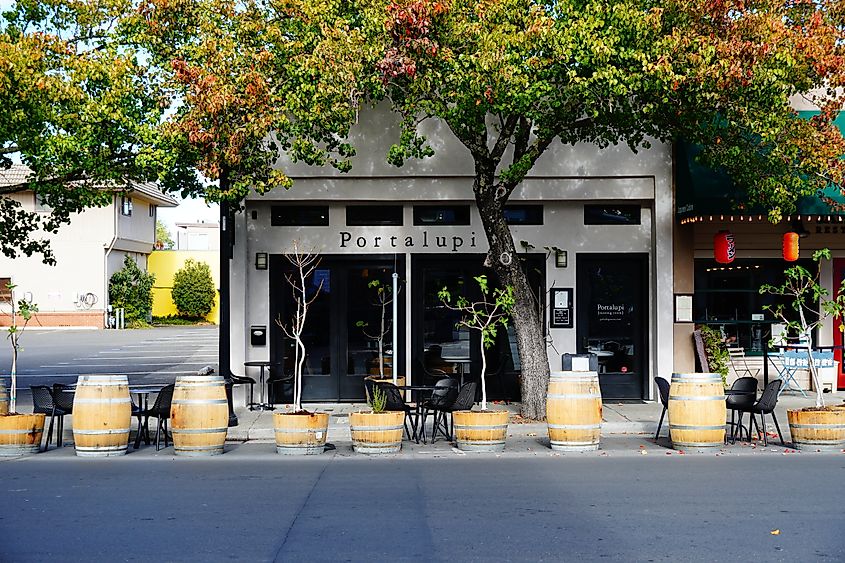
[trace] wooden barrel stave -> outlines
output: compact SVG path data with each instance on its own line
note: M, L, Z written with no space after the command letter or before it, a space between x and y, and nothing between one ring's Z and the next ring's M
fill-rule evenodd
M547 396L547 404L546 409L551 449L558 451L590 451L599 449L602 415L602 401L597 372L556 371L551 373Z
M799 409L787 411L788 421L793 444L796 449L821 450L829 451L842 449L845 445L845 408L835 407L829 410L821 411L806 411Z
M10 457L38 453L40 449L45 419L45 414L18 414L20 415L0 416L0 457Z
M171 430L173 435L174 451L175 455L200 457L222 454L228 430L228 402L226 396L224 379L220 376L179 376L176 380L171 407Z
M726 408L723 384L719 373L693 373L689 374L672 374L668 411L670 432L673 448L703 448L720 447L724 446L725 432Z
M9 413L10 397L8 390L5 384L4 380L0 379L0 415L4 415Z
M107 457L125 455L127 451L131 424L131 403L128 387L128 378L124 375L81 375L78 379L74 396L73 411L73 432L76 455L80 457Z
M329 413L294 414L288 413L274 413L274 429L276 448L277 453L285 455L314 455L322 453L325 447L329 418Z
M387 411L380 413L351 413L349 418L350 428L354 451L358 453L371 454L386 454L397 453L401 450L404 418L404 412L398 411Z
M490 452L500 452L504 450L506 440L508 415L508 411L455 411L453 417L456 445L461 451Z

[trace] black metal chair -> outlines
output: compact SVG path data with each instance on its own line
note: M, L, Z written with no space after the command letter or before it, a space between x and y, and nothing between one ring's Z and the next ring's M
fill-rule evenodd
M471 410L476 401L475 400L477 382L469 382L460 387L457 397L452 406L444 409L450 416L450 423L448 431L449 440L453 440L454 431L453 433L454 426L453 415L454 411Z
M160 437L163 428L164 438L164 447L169 447L167 422L170 417L171 406L175 385L171 384L162 388L157 396L153 406L146 410L139 410L137 414L139 423L138 432L140 438L143 432L148 431L149 418L153 417L157 418L157 428L155 438L156 451L160 451ZM136 437L136 448L140 439Z
M420 429L421 434L425 443L425 430L426 422L429 412L434 412L434 417L432 428L432 444L436 441L437 433L439 429L446 439L450 439L447 419L446 421L447 410L453 406L458 396L458 382L450 378L439 380L435 385L435 388L430 397L422 406L422 423Z
M250 411L254 410L255 403L254 400L254 387L257 381L253 378L248 376L243 376L232 373L231 376L233 385L245 384L249 384L249 400L247 404Z
M730 422L731 430L731 443L735 443L737 426L739 428L740 440L742 437L742 425L737 423L735 419L738 412L741 422L742 416L742 412L747 410L753 406L757 398L756 395L758 382L755 377L746 376L738 378L731 386L730 391L738 393L726 396L726 408L731 411L731 418ZM750 438L750 427L749 429L749 440Z
M654 439L657 440L661 429L668 406L670 387L670 383L664 378L657 376L654 380L658 388L659 394L659 398L663 407Z
M785 445L779 425L774 411L777 404L779 392L783 382L781 379L776 379L768 383L764 389L759 400L752 405L744 409L739 409L741 422L742 413L747 412L751 415L751 422L749 422L749 434L752 423L756 427L758 434L758 439L761 431L761 427L757 422L755 415L759 414L761 418L764 446L768 445L765 429L765 415L768 414L772 417L782 445Z
M391 383L387 382L374 382L385 395L386 399L385 411L403 411L405 415L403 419L403 426L409 440L417 438L417 431L419 420L417 419L416 410L412 406L405 403L399 388ZM409 431L407 423L410 418L413 432Z
M33 413L40 414L44 414L50 418L46 441L42 451L47 451L52 440L54 421L57 416L60 418L60 427L63 428L63 416L70 413L61 409L57 409L54 402L52 389L48 386L44 385L30 386L33 402ZM57 440L57 448L62 440L60 430Z
M54 384L52 391L53 399L55 410L54 417L58 417L57 438L57 447L63 447L64 415L72 414L73 408L73 403L75 395L74 387L62 384Z
M427 367L425 363L421 359L417 358L415 361L419 372L424 378L425 384L433 384L445 378L451 378L455 376L440 369L431 367Z

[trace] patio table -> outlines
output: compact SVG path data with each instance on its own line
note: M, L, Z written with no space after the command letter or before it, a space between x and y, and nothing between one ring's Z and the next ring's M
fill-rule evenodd
M412 400L415 404L415 415L417 423L413 438L417 444L420 442L420 434L422 434L422 439L423 443L427 443L425 439L425 428L421 425L422 403L422 396L421 395L427 392L431 393L437 388L433 386L419 385L403 385L401 386L397 386L398 389L405 391L410 391L412 395Z

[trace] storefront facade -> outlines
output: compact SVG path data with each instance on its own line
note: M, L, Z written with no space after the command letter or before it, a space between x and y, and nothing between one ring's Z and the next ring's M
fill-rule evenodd
M284 279L289 266L284 256L296 239L302 248L319 252L322 261L311 282L311 291L320 290L309 311L305 338L308 349L304 398L313 401L360 401L364 396L362 378L378 373L379 332L392 318L392 303L382 312L378 289L390 290L394 273L398 275L397 374L421 383L433 369L449 370L468 379L476 377L482 363L477 335L454 328L458 317L444 308L436 294L443 287L471 298L477 291L473 276L493 274L483 266L487 243L472 197L472 162L467 150L435 122L426 131L437 156L394 169L383 161L394 133L386 115L374 113L354 141L360 152L349 175L295 164L284 167L295 179L294 189L248 198L244 211L234 215L230 284L230 369L243 374L245 360L269 360L285 373L291 369L292 345L276 321L290 322L290 290ZM601 151L592 146L558 147L551 148L512 196L507 213L520 259L538 298L537 306L547 334L547 350L552 369L560 369L560 354L592 352L599 356L602 388L605 399L653 399L652 377L671 373L673 368L672 301L672 235L673 223L671 150L661 145L637 155L620 146ZM513 332L502 332L487 356L491 368L488 386L494 398L518 400L520 365ZM381 342L383 363L393 370L392 331L386 330ZM367 137L365 129L384 132ZM284 385L277 400L286 401Z

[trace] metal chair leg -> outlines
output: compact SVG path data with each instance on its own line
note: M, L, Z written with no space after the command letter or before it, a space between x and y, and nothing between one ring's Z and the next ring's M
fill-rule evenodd
M169 447L169 443L168 441L169 437L168 420L170 419L164 418L163 421L164 438L165 444L165 448Z
M664 406L662 411L661 414L656 433L654 439L657 440L661 429L665 414L668 408Z
M785 446L785 443L775 414L772 410L771 415L777 430L781 443L782 446Z
M54 423L55 413L50 414L50 421L47 435L46 442L42 451L47 451L52 440L53 427Z

